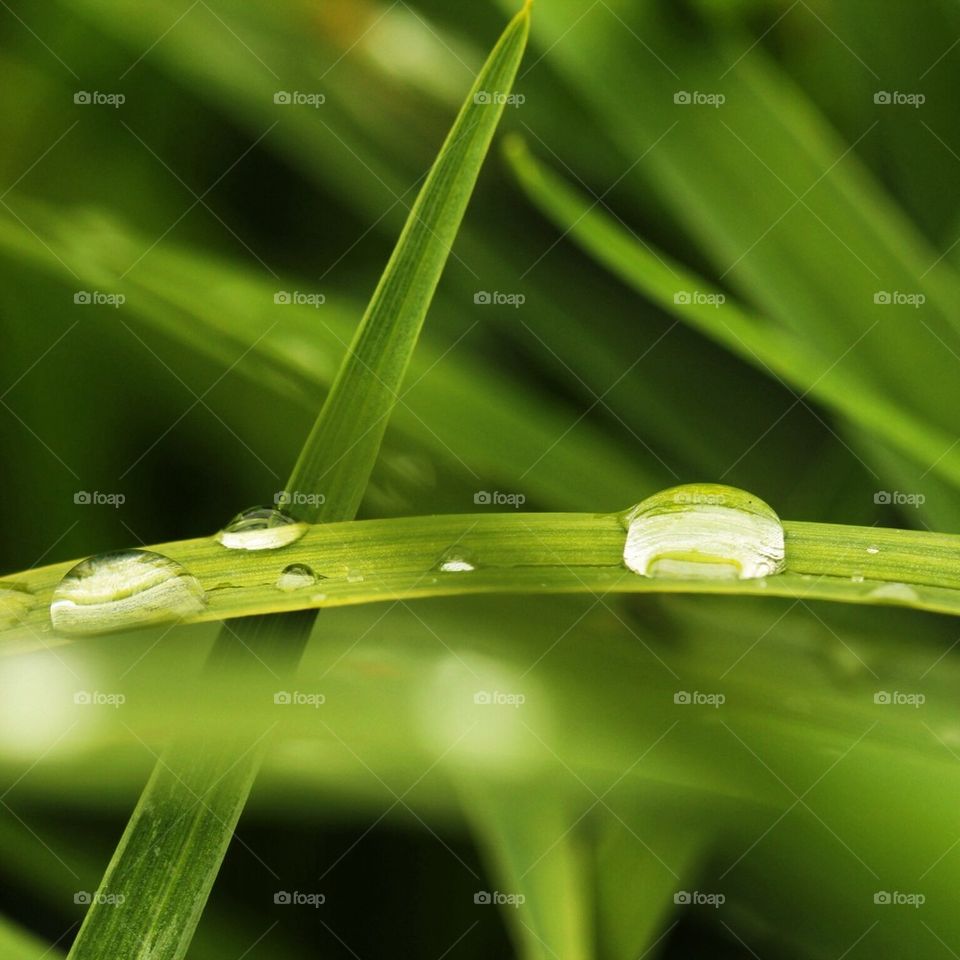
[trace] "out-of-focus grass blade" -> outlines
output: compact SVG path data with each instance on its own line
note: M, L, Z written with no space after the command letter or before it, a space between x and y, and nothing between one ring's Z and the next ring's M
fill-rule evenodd
M586 852L575 828L577 817L565 808L560 791L544 792L542 785L468 781L461 785L465 810L489 862L491 875L498 885L497 891L481 891L482 902L491 903L500 898L504 917L522 960L550 960L555 957L583 960L593 959L592 905Z
M504 107L482 92L509 93L525 48L529 27L529 3L509 24L479 76L415 204L382 279L286 488L303 494L289 508L298 521L352 520L361 502L418 335ZM95 900L69 955L73 960L179 960L185 955L262 759L268 729L255 740L206 745L173 743L158 763L100 886L103 897ZM206 667L214 674L228 664L259 661L275 679L291 672L313 627L313 615L301 613L287 617L249 618L222 630ZM119 906L110 894L128 898Z
M601 812L602 823L597 829L594 857L597 921L598 956L603 960L619 960L626 957L641 957L651 954L668 929L667 919L677 910L675 895L693 889L691 882L704 846L704 838L681 818L672 819L678 812L668 803L655 810L644 808L641 817L631 817L628 812L630 805L618 801L615 813Z
M536 40L604 121L608 133L621 148L625 170L643 156L623 185L641 199L653 187L702 247L720 276L761 312L795 334L818 342L839 368L860 371L893 402L939 431L953 431L952 413L960 404L960 380L956 375L960 343L955 305L960 294L957 276L856 160L857 141L842 143L818 111L779 70L759 43L740 32L707 36L676 31L653 6L614 0L586 11L575 0L555 0L538 18ZM694 90L726 97L721 109L686 104L681 96ZM860 139L871 136L883 109L867 102L860 118ZM923 294L922 308L874 301L880 294ZM643 90L644 110L632 110L624 90ZM917 462L910 489L917 489L931 461ZM561 42L576 23L576 42ZM646 52L638 53L637 38L642 36Z
M57 947L44 942L5 918L0 917L0 954L7 960L60 960L64 955Z
M537 160L520 137L513 136L505 145L509 160L524 190L544 214L594 258L638 292L751 363L831 407L861 428L960 485L960 456L948 434L888 398L880 390L859 378L853 369L837 366L834 358L819 352L815 339L799 337L751 314L706 280L647 243L643 243L607 213L605 209ZM697 301L688 292L697 291Z
M76 287L77 277L91 288L111 289L126 296L121 321L136 330L145 325L255 382L259 386L314 411L318 386L329 387L357 324L353 300L331 290L321 310L295 304L275 306L276 285L251 272L199 252L160 246L124 280L117 279L148 245L144 239L107 218L72 215L31 204L27 216L44 235L43 243L0 209L0 244L11 257L30 261ZM580 509L591 503L612 509L639 490L654 488L670 478L651 474L640 461L593 424L578 421L578 414L465 349L443 349L426 331L412 360L409 377L391 419L403 443L420 444L456 468L459 460L480 476L473 485L522 492L530 502L552 509ZM583 463L604 463L604 470L586 474Z

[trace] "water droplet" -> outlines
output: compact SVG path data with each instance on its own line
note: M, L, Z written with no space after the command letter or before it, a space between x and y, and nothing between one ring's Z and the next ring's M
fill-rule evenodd
M306 524L300 523L277 509L268 507L256 507L245 511L236 516L216 537L224 547L252 551L277 549L289 545L302 537L308 528Z
M874 555L879 554L880 550L877 546L869 546L866 550L867 554Z
M442 557L439 564L438 569L443 572L471 572L476 570L476 564L472 556L468 551L458 548L451 548Z
M853 583L863 583L865 578L863 574L855 573L850 578Z
M284 592L291 592L315 586L318 578L309 566L302 564L291 564L284 569L276 581L276 587Z
M36 601L32 593L21 585L9 583L0 585L0 629L12 626L22 621Z
M894 603L914 604L920 600L919 594L910 586L904 583L886 583L870 591L869 596L874 599L884 600Z
M349 570L347 574L347 581L350 583L360 583L364 581L364 576L362 572L355 570Z
M178 563L157 553L141 550L129 550L102 554L83 561L67 572L54 591L50 612L53 628L61 633L96 634L176 620L199 613L205 606L205 593L199 582Z
M785 549L783 527L775 512L759 498L739 489L716 484L692 484L673 488L657 493L622 515L628 531L624 551L624 563L630 570L643 576L691 579L758 579L783 572Z

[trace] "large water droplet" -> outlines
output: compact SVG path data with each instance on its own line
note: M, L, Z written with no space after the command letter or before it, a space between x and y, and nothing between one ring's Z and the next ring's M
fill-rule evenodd
M627 530L623 561L630 570L643 576L691 579L757 579L783 572L785 559L784 530L776 513L760 499L737 488L712 484L692 484L672 488L653 495L623 515Z
M205 593L199 582L178 563L157 553L141 550L130 550L97 555L76 565L65 575L54 591L50 612L53 628L61 633L96 634L176 620L199 613L205 606Z
M300 523L277 509L268 507L255 507L240 513L222 530L216 535L218 540L224 547L249 551L270 550L284 547L300 539L308 528L306 524Z
M276 587L284 592L291 592L315 586L318 578L309 566L302 564L291 564L284 569L276 581Z
M17 584L6 583L8 584L0 584L0 629L9 627L21 622L37 600L34 595L24 587Z

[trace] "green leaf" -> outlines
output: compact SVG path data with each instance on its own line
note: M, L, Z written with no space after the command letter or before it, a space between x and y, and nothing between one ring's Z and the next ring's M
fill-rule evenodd
M509 92L523 53L529 27L529 4L510 23L481 72L419 196L389 264L286 489L323 497L296 498L290 511L300 521L352 520L361 502L391 412L424 319L504 106L474 96L481 91ZM173 743L159 760L102 882L100 891L70 952L71 960L177 960L184 957L262 760L269 727L257 739L204 745ZM289 673L298 660L313 624L313 613L243 619L235 630L224 626L207 664L208 675L245 662L263 665L274 680ZM119 905L111 894L126 898Z
M544 790L543 784L536 785L483 782L475 778L464 778L461 785L465 811L490 865L491 878L499 885L497 891L480 891L493 899L494 893L502 897L502 912L522 960L550 960L559 956L569 960L590 960L594 957L590 884L584 845L576 829L578 820L560 789Z
M625 532L620 515L514 513L451 515L314 525L294 544L279 550L226 552L214 537L148 547L181 564L204 587L209 603L183 622L208 622L265 614L425 597L487 594L570 593L671 593L776 596L872 605L890 604L954 614L960 612L960 536L886 528L785 521L786 567L783 573L760 580L676 579L638 576L623 567ZM0 649L8 653L66 641L52 631L48 609L55 588L73 563L63 563L25 571L0 583L2 599L27 605L20 620L0 630ZM305 564L320 578L315 588L286 592L277 588L279 574L291 563ZM452 553L472 559L473 571L441 571L440 565Z
M882 440L960 487L960 456L949 434L897 403L852 368L837 365L835 356L823 352L815 338L798 336L750 312L710 283L624 227L600 205L537 160L520 137L514 136L505 142L506 154L524 190L541 211L597 261L638 292L764 372L791 384L796 390L817 399L878 440ZM703 297L699 302L677 301L678 291L695 291Z

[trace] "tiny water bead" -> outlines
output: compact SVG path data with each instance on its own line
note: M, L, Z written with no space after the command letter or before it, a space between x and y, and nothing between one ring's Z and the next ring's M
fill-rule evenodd
M458 548L452 548L445 552L438 565L438 569L443 572L450 572L454 573L467 572L471 572L476 570L476 562L472 556L468 551Z
M254 507L239 514L223 529L217 535L218 542L227 548L253 551L279 549L299 540L308 528L306 524L298 522L278 509L267 507Z
M150 625L181 619L201 612L206 604L205 592L200 584L182 565L160 554L143 550L128 550L102 554L83 561L67 572L54 591L50 612L53 628L58 632L76 634L99 634L131 627Z
M304 564L291 564L284 569L276 581L276 587L283 592L291 592L312 587L316 585L318 578L311 568Z
M783 572L785 564L785 544L783 527L776 513L762 500L740 489L718 484L691 484L671 488L653 495L622 515L627 531L623 560L628 569L642 576L688 579L759 579Z

